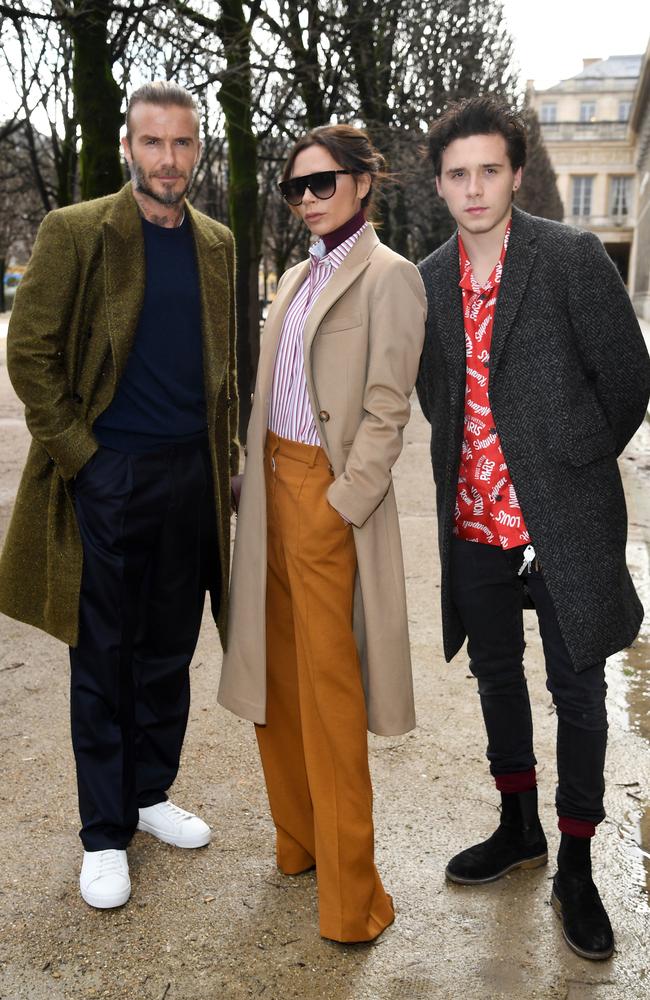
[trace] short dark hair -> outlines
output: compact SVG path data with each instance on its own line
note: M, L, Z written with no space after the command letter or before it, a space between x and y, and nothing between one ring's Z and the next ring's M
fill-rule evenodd
M180 85L169 81L153 81L140 87L132 93L128 101L125 120L127 135L127 139L131 139L130 118L133 107L140 103L147 103L162 106L178 106L192 110L196 116L197 126L197 133L199 126L199 112L197 104L192 94Z
M290 150L282 175L282 180L290 179L296 158L301 151L314 145L323 146L343 169L348 170L353 174L368 173L371 179L371 187L361 203L367 218L371 212L375 194L382 180L386 178L384 157L375 147L366 131L346 124L316 126L300 138Z
M504 102L490 95L466 99L451 104L432 125L429 134L429 156L434 168L435 175L440 177L443 153L450 144L457 139L466 138L476 135L501 134L506 142L508 156L514 172L525 165L527 150L527 133L526 126L521 114Z

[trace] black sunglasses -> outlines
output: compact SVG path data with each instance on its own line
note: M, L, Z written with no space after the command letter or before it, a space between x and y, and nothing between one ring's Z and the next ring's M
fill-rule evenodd
M307 187L315 197L322 200L330 199L336 192L336 175L341 174L352 174L349 170L340 169L336 170L321 171L311 174L293 178L279 182L279 186L283 197L291 206L297 206L301 204Z

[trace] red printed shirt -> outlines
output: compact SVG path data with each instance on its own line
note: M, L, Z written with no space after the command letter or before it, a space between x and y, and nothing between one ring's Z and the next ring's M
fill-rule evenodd
M505 234L501 256L486 283L481 287L475 278L460 235L458 239L466 350L466 385L463 442L457 492L453 533L462 539L509 548L528 543L530 539L504 457L489 403L489 365L492 334L496 304L510 232L510 223Z

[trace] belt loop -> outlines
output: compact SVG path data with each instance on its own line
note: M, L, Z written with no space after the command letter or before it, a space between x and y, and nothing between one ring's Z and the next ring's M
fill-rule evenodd
M276 436L276 439L273 443L272 447L271 452L270 462L272 470L275 474L276 468L276 464L275 455L279 452L280 448L280 443Z

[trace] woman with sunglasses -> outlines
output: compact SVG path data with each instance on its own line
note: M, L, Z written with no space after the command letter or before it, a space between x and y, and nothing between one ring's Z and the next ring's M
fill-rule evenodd
M394 920L393 904L375 868L371 784L368 765L367 730L386 735L402 734L415 726L402 553L391 469L399 455L424 336L425 296L417 268L381 244L368 218L384 161L362 130L338 124L314 129L297 142L289 156L280 185L283 196L314 236L308 259L285 272L266 320L247 444L247 458L240 501L231 588L231 616L219 694L221 704L257 724L256 731L277 838L277 863L282 873L295 874L316 867L321 935L340 942L369 941Z

